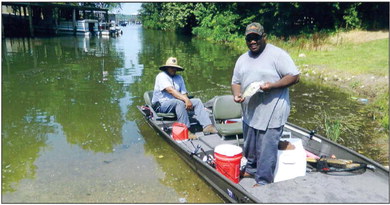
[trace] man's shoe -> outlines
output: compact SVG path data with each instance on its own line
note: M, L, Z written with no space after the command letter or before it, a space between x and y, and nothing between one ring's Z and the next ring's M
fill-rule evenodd
M198 136L193 133L189 131L188 132L188 138L191 139L198 139Z
M252 178L253 176L253 175L247 172L241 172L241 178Z
M257 183L253 185L253 188L260 187L268 184L270 183L264 182L257 182Z
M263 184L259 184L257 183L253 185L252 188L256 188L262 186L263 186Z
M216 128L214 127L216 126L210 125L206 126L203 130L203 132L205 135L210 134L217 134L218 132Z

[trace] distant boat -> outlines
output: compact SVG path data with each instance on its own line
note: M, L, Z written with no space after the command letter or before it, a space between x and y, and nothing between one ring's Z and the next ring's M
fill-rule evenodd
M125 27L127 26L128 22L124 21L120 21L119 24L120 26Z
M98 35L99 33L99 25L98 20L90 19L83 19L85 20L80 20L76 21L76 27L77 25L76 34L79 35L87 36L94 35ZM58 33L67 34L74 34L73 23L72 21L60 21L58 25L57 30Z
M115 22L111 22L109 28L110 35L113 37L115 37L119 36L123 34L123 32L119 26Z
M119 26L113 22L108 23L104 22L101 22L99 26L100 31L100 35L104 37L106 37L110 36L115 37L119 36L123 34L123 32Z

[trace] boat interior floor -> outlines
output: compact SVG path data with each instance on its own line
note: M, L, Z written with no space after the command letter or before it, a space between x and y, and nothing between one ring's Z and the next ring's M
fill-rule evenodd
M362 174L351 174L345 173L338 175L334 175L317 172L311 172L302 177L291 179L253 188L255 181L253 178L243 178L239 183L242 187L255 196L264 203L384 203L388 202L388 197L378 193L388 193L388 189L383 191L383 187L388 187L387 182L379 180L379 178L374 176L373 171L368 170ZM362 182L362 177L366 178L369 182L370 186ZM365 193L372 193L374 192L379 194L375 196Z
M252 187L256 183L254 178L242 178L239 183L240 186L264 203L389 203L389 182L375 176L374 172L367 169L365 172L357 174L344 172L338 173L330 173L312 172L308 171L305 176L260 186ZM194 126L192 129L199 138L194 140L180 141L182 147L190 152L194 152L199 145L202 149L203 154L198 150L199 155L213 154L216 146L222 144L229 144L238 145L242 147L243 143L242 135L237 142L236 137L229 137L223 138L217 134L204 135L199 127ZM155 122L161 126L172 126L169 121L161 122ZM364 181L369 182L370 186L362 182L362 176L365 180ZM379 193L373 196L372 193Z

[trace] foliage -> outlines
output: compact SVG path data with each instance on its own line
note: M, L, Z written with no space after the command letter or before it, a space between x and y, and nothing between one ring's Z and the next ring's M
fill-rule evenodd
M83 6L96 8L107 9L112 10L117 8L121 8L121 3L117 3L99 2L72 2L68 3L69 2L63 4L65 4L79 6Z
M232 3L220 2L204 2L200 3L142 3L141 16L143 24L146 28L165 30L177 30L192 31L192 33L200 37L218 41L234 41L238 36L242 36L246 25L253 21L260 22L264 27L266 32L287 39L291 36L302 34L312 34L324 31L332 32L341 29L349 30L358 28L367 29L388 29L388 20L389 10L388 3L384 2L277 2L236 2Z
M191 27L194 23L194 18L193 13L195 4L193 3L143 3L141 7L140 17L142 21L145 28L148 28L162 30L173 30L184 29L182 30L189 29L186 27Z
M345 26L348 30L349 27L356 28L360 28L361 26L360 21L359 14L357 9L358 7L361 3L357 3L353 5L345 10L345 16L344 14L343 19L345 22Z
M143 26L143 27L148 28L161 30L165 30L166 29L162 27L162 23L160 17L162 9L162 4L160 3L143 3L141 7L140 14L140 18L142 22Z
M231 10L219 11L213 4L209 4L212 5L208 8L202 5L198 5L198 9L194 12L197 17L196 19L200 26L193 29L193 33L198 36L202 38L207 38L218 41L231 41L237 37L238 33L240 27L238 25L239 15L235 14ZM235 7L234 3L231 7Z

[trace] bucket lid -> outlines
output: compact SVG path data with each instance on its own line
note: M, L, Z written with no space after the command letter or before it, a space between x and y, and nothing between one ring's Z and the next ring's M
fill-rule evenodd
M238 146L229 144L222 144L217 146L216 145L214 152L220 154L227 156L234 156L238 154L242 153L242 148Z

